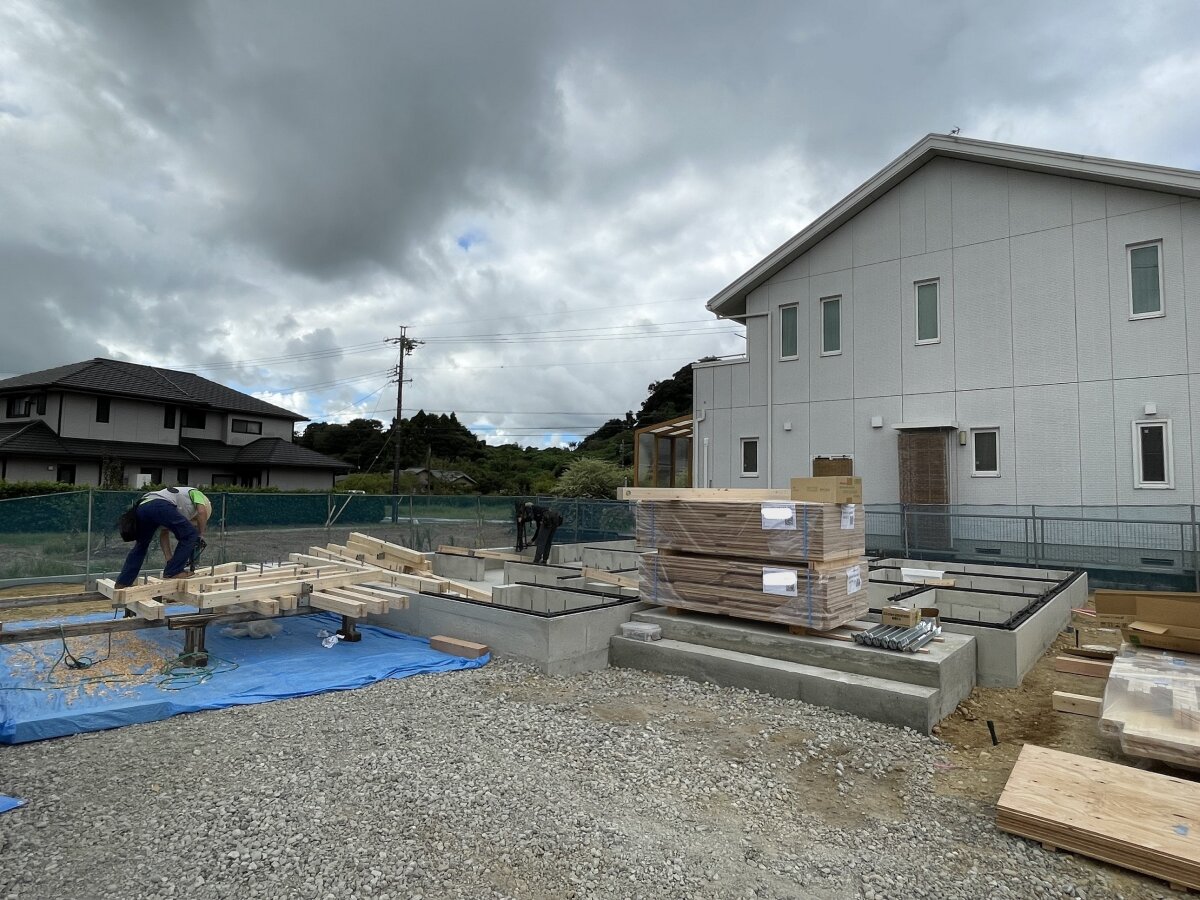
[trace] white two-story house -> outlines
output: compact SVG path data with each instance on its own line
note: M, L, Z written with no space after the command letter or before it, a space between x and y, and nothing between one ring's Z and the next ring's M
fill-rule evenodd
M710 312L746 325L746 357L694 366L694 468L697 486L785 487L793 476L847 472L862 476L867 503L1018 504L1137 506L1200 503L1196 450L1200 437L1200 172L1153 166L930 134L708 301Z
M140 480L166 484L268 486L284 489L327 489L351 466L293 443L294 424L306 418L195 374L100 358L0 380L0 481L55 481L86 485L115 484L135 485Z

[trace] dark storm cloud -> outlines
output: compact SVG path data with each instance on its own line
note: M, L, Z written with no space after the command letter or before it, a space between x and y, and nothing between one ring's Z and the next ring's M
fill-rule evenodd
M390 414L385 372L396 356L383 339L405 323L430 341L411 358L406 406L491 411L462 417L512 429L578 424L579 417L520 414L543 409L614 415L639 405L647 385L702 354L738 352L744 345L703 312L707 297L927 132L960 127L970 136L1196 168L1200 15L1195 4L990 3L464 2L431 3L203 2L37 3L9 0L0 16L0 314L23 329L0 329L0 370L21 371L103 354L190 367L316 414ZM644 327L622 339L596 328L633 323ZM505 344L454 335L508 335ZM705 322L650 330L644 323Z

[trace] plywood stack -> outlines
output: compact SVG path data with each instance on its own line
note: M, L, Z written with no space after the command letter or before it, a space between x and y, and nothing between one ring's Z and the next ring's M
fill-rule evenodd
M637 538L640 549L657 551L644 555L639 569L641 598L669 607L786 624L816 631L828 631L864 615L868 607L864 553L865 529L859 504L819 503L740 496L738 491L697 491L695 500L679 490L672 493L677 499L656 499L653 491L646 491L637 506Z
M1200 770L1200 657L1189 654L1137 648L1126 644L1113 663L1105 693L1100 722L1101 731L1118 741L1121 749L1127 755L1161 760L1175 766Z
M1048 849L1064 849L1163 879L1174 887L1200 889L1200 843L1196 838L1200 824L1200 784L1180 779L1025 744L997 805L997 826L1006 831L1042 842Z

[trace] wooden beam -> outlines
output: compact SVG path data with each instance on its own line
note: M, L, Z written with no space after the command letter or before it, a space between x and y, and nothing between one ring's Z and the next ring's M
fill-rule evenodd
M97 581L98 591L118 605L126 606L130 603L144 599L153 599L164 595L173 596L181 585L180 581L175 579L165 580L154 579L145 584L138 584L126 588L116 589L114 579L101 579Z
M1112 665L1111 661L1104 661L1073 657L1060 656L1055 659L1054 667L1055 671L1093 677L1108 678Z
M130 602L126 604L126 608L140 617L152 621L165 618L165 607L163 603L157 600L149 599L138 599Z
M1056 711L1075 714L1095 718L1100 718L1102 712L1103 698L1058 691L1053 691L1052 700L1053 707Z
M373 593L367 593L357 586L347 588L330 588L320 593L362 603L366 612L375 615L382 615L388 612L391 598L381 598Z
M372 549L376 553L384 553L393 556L417 566L427 566L428 562L424 554L406 547L378 539L368 535L356 532L350 534L347 546L356 543Z
M483 590L463 583L451 580L446 580L446 589L443 593L448 591L461 594L469 599L492 603L492 596L490 591Z
M582 570L582 576L589 579L626 588L638 589L640 585L640 578L635 575L624 575L614 572L585 566Z
M473 550L469 548L461 547L450 545L440 545L436 552L442 554L467 557L473 557L475 554Z
M618 497L622 500L657 500L661 501L680 500L748 502L773 501L788 501L792 500L790 489L747 489L725 488L664 488L627 487L618 489Z
M476 659L490 652L490 648L487 645L444 636L434 636L430 638L430 648L451 655L469 659Z
M519 562L530 562L532 559L532 555L525 555L512 552L484 549L474 550L473 555L478 558L506 561Z
M309 606L342 615L354 617L362 617L365 613L365 608L362 602L348 599L319 591L312 593L309 597Z

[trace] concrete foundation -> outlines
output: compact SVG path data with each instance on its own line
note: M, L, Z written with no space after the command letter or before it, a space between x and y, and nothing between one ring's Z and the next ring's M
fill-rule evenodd
M632 551L636 549L636 540L618 540L614 541L583 543L555 544L551 549L548 561L553 565L576 564L582 564L584 551L589 548L599 550L603 549Z
M486 568L486 561L480 558L459 556L450 554L435 553L433 557L432 568L435 576L457 580L476 581L484 580Z
M473 603L434 595L405 593L410 597L409 609L391 611L385 615L369 617L369 622L409 634L425 637L441 634L486 644L499 656L515 658L531 664L549 675L565 675L606 668L609 663L609 641L643 604L623 603L592 611L549 617L488 604Z
M657 607L634 615L632 620L659 626L665 639L804 665L830 671L866 676L881 682L893 682L935 689L935 703L929 711L933 724L947 716L969 695L976 682L975 640L964 635L947 635L943 641L928 644L929 653L900 653L812 635L794 635L781 626L723 617L689 613L669 614ZM851 707L825 703L870 718L878 718ZM768 694L775 691L763 688Z
M588 546L583 549L581 562L583 566L613 571L636 571L642 554L636 550L618 549L603 547Z
M965 563L895 560L873 562L869 589L873 610L892 603L908 606L935 607L940 611L944 632L973 636L976 642L977 684L987 687L1016 687L1062 630L1070 624L1070 608L1086 603L1088 593L1087 576L1081 572ZM923 586L901 583L898 568L876 568L881 565L941 569L956 582L953 587Z

